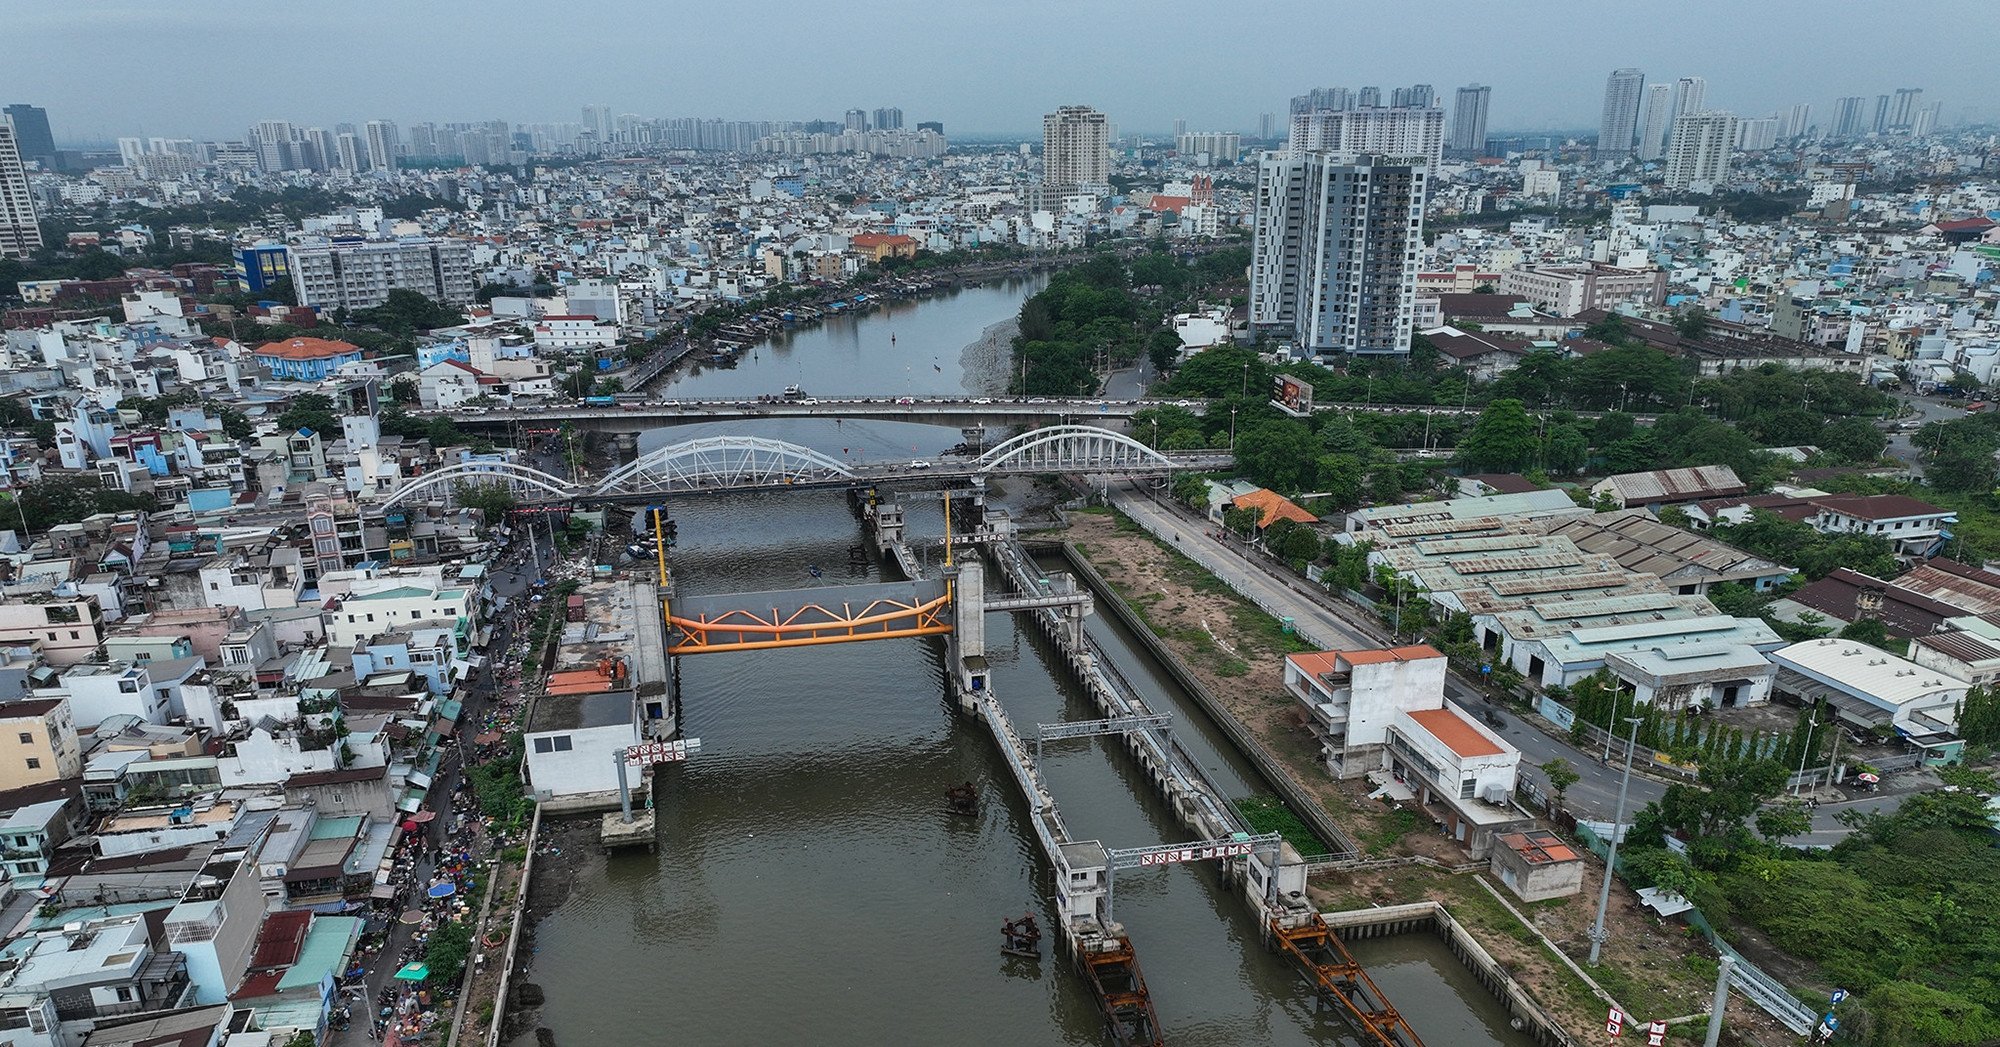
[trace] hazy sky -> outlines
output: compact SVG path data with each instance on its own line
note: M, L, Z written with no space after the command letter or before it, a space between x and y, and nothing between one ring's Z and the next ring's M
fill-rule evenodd
M1309 87L1433 83L1442 93L1473 80L1492 85L1492 130L1596 127L1605 75L1615 66L1639 66L1651 79L1704 75L1709 105L1753 116L1809 101L1823 122L1834 97L1921 86L1951 124L1969 107L1987 117L2000 110L2000 72L1990 58L2000 27L1996 0L1685 0L1636 6L1595 0L1517 0L1501 3L1304 0L1144 3L1133 0L603 0L562 3L345 0L0 0L0 101L45 105L59 141L106 140L125 135L238 139L259 118L323 126L366 119L577 121L583 104L608 103L615 113L760 119L838 118L847 107L901 106L907 124L938 118L949 131L1030 132L1056 104L1092 104L1124 131L1164 130L1183 117L1192 129L1247 129Z

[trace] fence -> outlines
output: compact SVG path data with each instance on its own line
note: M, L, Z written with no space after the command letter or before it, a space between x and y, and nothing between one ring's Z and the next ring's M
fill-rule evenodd
M1761 970L1726 942L1699 909L1689 909L1682 914L1691 926L1696 927L1718 951L1737 961L1730 984L1741 994L1797 1034L1805 1035L1819 1019L1816 1013L1806 1007L1779 981ZM1608 852L1608 845L1588 823L1580 823L1576 830L1578 838L1594 853L1603 858ZM1623 873L1625 863L1622 854L1617 867Z

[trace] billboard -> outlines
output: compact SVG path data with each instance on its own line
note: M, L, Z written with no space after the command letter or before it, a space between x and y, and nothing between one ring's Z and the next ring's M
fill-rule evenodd
M1313 386L1303 380L1292 376L1280 374L1273 377L1272 404L1296 416L1302 416L1312 411Z

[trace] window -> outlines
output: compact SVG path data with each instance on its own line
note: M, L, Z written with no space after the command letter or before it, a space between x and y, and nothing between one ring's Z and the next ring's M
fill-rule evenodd
M32 733L28 732L19 732L18 739L21 744L33 744L34 740Z
M543 754L550 753L553 749L553 743L551 738L542 737L534 739L533 743L535 752Z
M131 1002L134 998L133 990L129 987L125 986L120 986L116 988L116 994L118 1002Z
M1475 796L1476 783L1476 779L1469 778L1461 780L1460 799L1471 799Z
M25 762L28 770L34 770L39 769L41 765L41 761L37 758L28 758Z

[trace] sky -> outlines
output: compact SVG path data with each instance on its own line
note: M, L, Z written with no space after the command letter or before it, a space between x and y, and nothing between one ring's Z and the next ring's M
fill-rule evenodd
M1450 89L1473 81L1491 85L1490 130L1595 129L1606 75L1614 67L1639 67L1653 80L1705 76L1709 106L1755 117L1808 101L1823 122L1836 98L1920 86L1952 125L1969 109L1981 119L2000 119L2000 75L1989 50L2000 35L2000 3L1993 0L1687 0L1636 6L1593 0L1514 0L1510 3L1254 0L1203 4L1100 0L723 0L588 0L569 3L436 0L200 0L0 0L0 35L10 38L0 68L0 102L44 105L60 143L104 142L133 135L235 140L262 118L316 127L364 120L577 122L584 104L610 104L614 113L742 119L839 119L844 109L900 106L907 125L941 119L948 133L1038 133L1041 114L1065 103L1095 106L1122 132L1166 132L1180 118L1193 130L1254 130L1261 112L1283 113L1288 97L1319 86L1435 84L1450 108Z

